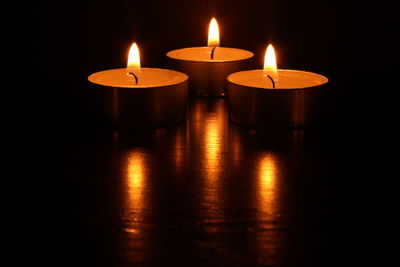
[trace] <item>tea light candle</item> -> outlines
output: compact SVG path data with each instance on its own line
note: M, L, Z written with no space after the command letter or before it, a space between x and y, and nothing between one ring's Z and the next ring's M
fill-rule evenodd
M208 39L208 47L193 47L174 50L167 53L167 57L171 60L172 67L189 75L190 79L189 85L190 89L190 94L194 96L224 96L226 92L226 77L230 74L237 71L245 69L249 66L250 60L254 54L246 50L234 48L219 47L219 29L215 18L212 18L209 28Z
M105 89L105 97L103 97L108 104L108 113L111 113L114 123L121 126L161 126L182 121L186 118L188 75L173 70L154 68L141 68L139 51L136 43L133 43L129 52L127 68L114 69L102 71L92 74L88 78L89 81Z
M323 99L324 85L328 82L327 78L319 74L303 71L278 69L276 66L276 59L273 47L269 45L266 51L264 62L264 69L237 72L232 74L227 77L228 83L228 102L230 118L233 122L250 127L281 127L298 128L315 122L319 114Z

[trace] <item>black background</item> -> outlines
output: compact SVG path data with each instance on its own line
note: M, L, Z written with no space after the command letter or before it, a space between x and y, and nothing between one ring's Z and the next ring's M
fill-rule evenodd
M15 3L3 9L12 16L1 18L4 29L3 47L2 108L3 171L1 233L4 238L2 242L8 249L1 251L18 265L21 261L46 263L73 266L71 258L78 267L85 257L63 248L68 236L67 226L53 220L52 203L53 185L50 181L64 171L60 166L54 166L53 156L58 158L63 168L67 168L70 156L62 153L45 154L58 149L49 148L55 144L66 147L70 143L86 143L94 132L85 103L90 97L83 92L88 74L101 70L125 66L127 52L133 40L139 44L143 67L166 67L165 53L172 49L205 45L208 24L212 16L216 17L220 26L221 46L242 48L254 51L258 69L262 66L263 54L268 43L273 43L277 52L279 67L313 71L327 76L330 80L333 107L327 123L342 137L332 142L339 145L349 145L353 166L348 172L340 172L343 178L359 182L361 194L355 194L352 204L352 215L342 217L352 226L347 239L336 241L332 247L337 248L353 240L359 245L354 253L357 261L385 261L393 254L390 241L394 233L395 198L396 160L397 86L393 81L396 76L395 15L385 3L357 3L353 1L298 1L294 0L252 1L233 0L197 1L47 1L35 3ZM104 145L101 138L95 135L94 147ZM330 235L338 234L341 230L330 227ZM78 227L83 237L86 229Z

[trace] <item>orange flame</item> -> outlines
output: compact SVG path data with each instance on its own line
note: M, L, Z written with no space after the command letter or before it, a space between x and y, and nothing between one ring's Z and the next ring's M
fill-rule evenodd
M134 42L131 47L129 51L129 53L127 65L128 68L140 68L140 56L138 47L136 43Z
M208 38L208 46L214 47L219 46L219 30L217 22L215 18L213 17L211 20L209 27Z
M275 80L279 79L278 78L278 72L275 53L273 46L270 44L269 44L266 50L265 56L264 59L264 71L268 74Z

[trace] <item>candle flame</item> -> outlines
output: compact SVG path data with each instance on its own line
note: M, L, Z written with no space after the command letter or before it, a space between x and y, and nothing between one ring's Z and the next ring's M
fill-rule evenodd
M134 42L131 46L129 53L127 65L128 68L140 68L140 56L138 47L136 43Z
M266 50L265 56L264 59L264 71L269 75L275 80L278 80L278 73L276 59L275 52L273 46L270 44L269 44Z
M208 46L214 47L219 46L219 30L217 22L215 18L213 17L211 20L209 27L208 38Z

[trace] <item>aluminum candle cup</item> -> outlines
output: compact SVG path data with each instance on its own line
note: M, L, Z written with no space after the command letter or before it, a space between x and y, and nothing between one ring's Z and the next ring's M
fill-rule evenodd
M127 68L114 69L98 72L93 74L88 77L89 81L99 86L94 94L97 101L102 108L105 119L111 118L114 124L121 126L136 127L144 126L157 127L182 121L186 118L188 76L179 72L165 69L151 68L141 68L139 48L134 41L129 51L127 64Z
M272 79L268 79L265 70L257 70L243 71L231 74L227 77L228 83L228 90L227 94L230 120L238 124L249 127L260 128L299 128L316 122L321 113L321 109L324 104L325 88L324 88L329 79L321 75L309 72L293 70L277 70L278 78L275 89L273 89L273 84Z
M88 80L98 86L97 94L101 97L97 97L101 103L105 116L111 117L113 122L119 126L138 127L143 126L158 127L180 122L186 119L187 97L188 76L182 73L172 70L152 68L142 68L138 69L122 68L103 71L95 73L89 76Z
M209 25L207 47L194 47L175 50L168 52L167 55L171 62L171 67L187 74L190 78L189 86L191 96L224 96L226 93L226 79L227 75L240 70L248 69L249 59L253 57L253 53L245 50L233 48L219 47L219 28L216 19L212 18Z
M171 68L178 70L185 73L190 77L189 88L191 96L224 96L226 93L226 77L231 73L250 68L251 58L253 57L253 53L249 51L235 48L217 47L193 47L175 50L168 52L167 55L171 62Z

